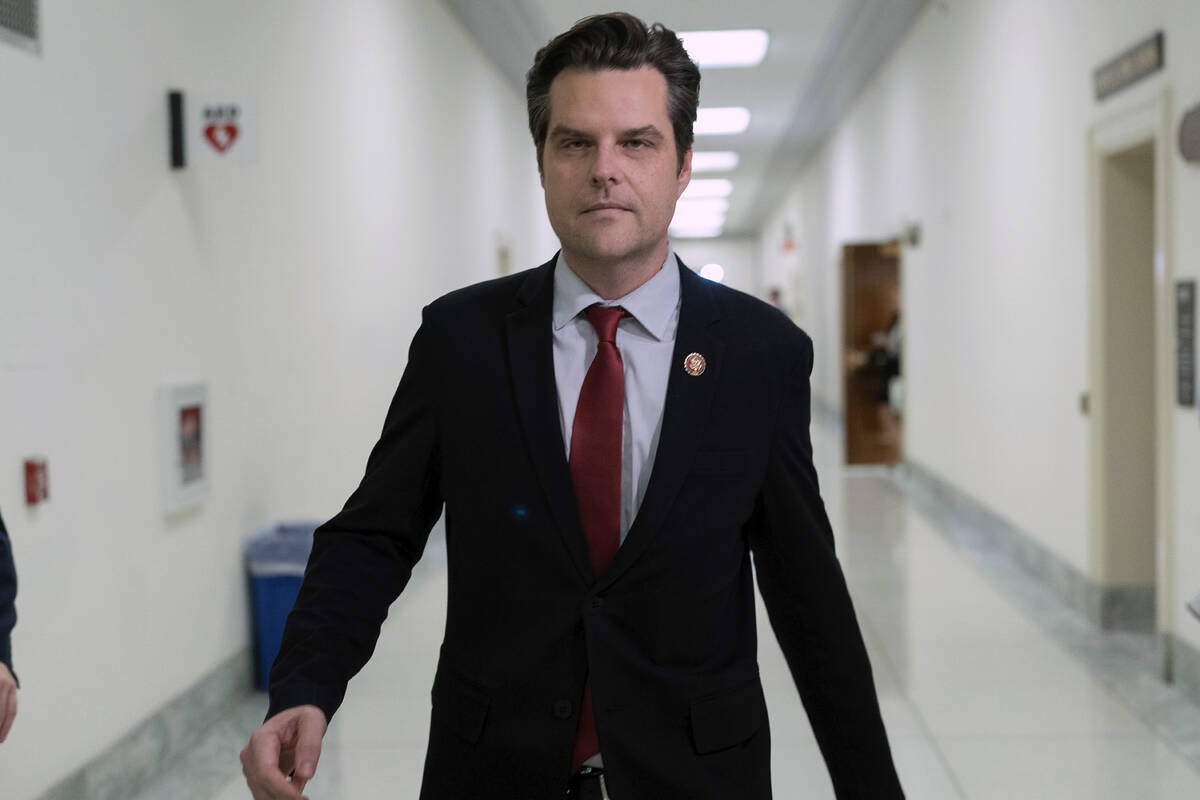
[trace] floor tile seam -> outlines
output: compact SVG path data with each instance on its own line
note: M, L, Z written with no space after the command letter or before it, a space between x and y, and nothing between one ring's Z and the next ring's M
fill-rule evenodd
M925 504L938 504L936 498L923 498L910 504L954 549L981 578L991 583L1008 602L1045 632L1059 647L1081 664L1092 678L1147 730L1148 734L1174 751L1180 759L1200 774L1200 751L1191 754L1176 737L1158 727L1155 720L1149 719L1150 712L1128 696L1122 685L1090 652L1079 650L1045 619L1038 609L1030 607L1033 593L1044 604L1052 606L1056 617L1061 617L1080 627L1080 633L1098 650L1115 649L1119 652L1128 649L1119 641L1105 640L1102 632L1094 630L1078 613L1063 604L1035 579L1015 564L998 564L995 558L986 558L996 552L988 547L964 547L960 536L946 530L946 526L955 524L954 513L944 506L931 512ZM1137 672L1150 673L1136 653L1126 652L1125 656L1137 667ZM894 474L892 478L902 492L907 488ZM968 540L983 541L979 535L969 535ZM1181 700L1195 707L1187 698L1181 695Z
M977 733L955 733L935 734L934 738L943 743L972 740L980 741L1001 740L1018 742L1041 741L1056 741L1066 739L1077 741L1147 742L1167 745L1158 738L1139 733L1103 733L1094 731L1085 733L1054 733L1050 732L1032 733L999 732Z
M923 732L925 740L928 741L938 763L942 766L947 778L960 800L969 800L962 781L951 765L947 756L938 744L931 728L918 706L910 695L901 687L900 692L909 707L916 724ZM889 653L884 649L880 655L891 681L900 687L897 677L898 673ZM879 642L879 633L870 620L863 619L859 623L867 628L867 634Z
M905 689L926 697L940 689L959 690L976 689L982 694L988 693L1043 688L1075 688L1078 684L1077 680L1032 680L1015 682L941 681L924 683L910 680L902 682ZM1111 693L1107 686L1103 686L1107 693Z
M984 645L1022 647L1029 645L1043 645L1052 644L1058 652L1062 650L1057 640L1046 635L1044 629L1039 629L1018 635L1011 633L1005 636L989 635L981 631L968 637L962 635L952 634L905 636L905 641L923 644L932 647L941 647L954 645L964 641L972 644L975 640ZM868 614L859 616L871 616L876 612L868 611ZM856 611L862 607L856 605ZM886 642L887 638L881 640Z

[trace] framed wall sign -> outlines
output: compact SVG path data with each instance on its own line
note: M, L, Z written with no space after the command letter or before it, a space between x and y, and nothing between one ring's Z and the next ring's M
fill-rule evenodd
M162 483L164 512L170 515L202 504L208 494L211 463L208 443L211 424L206 385L202 382L166 384L159 390L161 453L159 467Z
M253 166L258 163L258 121L257 102L245 97L229 96L207 97L173 89L167 92L170 165L175 171L192 167L204 169L220 165Z

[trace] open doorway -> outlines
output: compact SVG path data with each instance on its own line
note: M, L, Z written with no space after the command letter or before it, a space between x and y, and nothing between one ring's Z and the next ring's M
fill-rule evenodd
M1101 202L1103 249L1099 278L1104 282L1103 314L1105 323L1100 332L1104 371L1101 385L1097 387L1103 397L1103 474L1100 492L1102 531L1103 584L1111 596L1126 595L1125 599L1109 601L1110 608L1102 609L1101 620L1106 627L1152 627L1155 576L1156 486L1155 432L1156 426L1154 291L1154 144L1148 141L1104 157L1101 168L1102 192Z
M845 431L845 462L851 465L899 463L903 457L902 437L903 393L901 348L903 323L901 311L900 248L897 242L846 245L843 250L843 328Z
M1090 417L1090 576L1095 588L1090 616L1103 627L1157 633L1163 677L1171 679L1172 581L1171 495L1173 488L1170 427L1172 402L1171 269L1166 248L1167 197L1164 160L1170 154L1168 100L1165 94L1152 101L1122 110L1092 128L1090 139L1092 258L1090 310L1090 402L1085 408Z

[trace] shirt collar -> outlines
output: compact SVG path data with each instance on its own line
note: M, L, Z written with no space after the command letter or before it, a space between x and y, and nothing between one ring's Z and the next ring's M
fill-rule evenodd
M588 307L594 304L623 307L646 331L660 341L665 338L668 326L679 304L681 292L679 270L675 266L675 254L669 247L667 257L659 271L641 286L624 296L613 300L603 300L570 268L561 252L558 256L554 274L554 296L552 318L554 331L561 330Z

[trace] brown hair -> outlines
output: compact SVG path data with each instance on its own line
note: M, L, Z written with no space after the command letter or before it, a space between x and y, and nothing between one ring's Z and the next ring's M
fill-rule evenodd
M559 35L538 51L526 78L526 92L530 130L536 146L539 169L548 132L550 112L549 92L552 81L563 69L574 68L588 71L613 70L631 70L646 66L653 67L664 76L668 88L667 112L672 124L677 154L677 169L682 170L684 155L693 146L693 130L699 99L700 70L690 58L676 34L659 23L649 26L628 13L619 12L585 17L568 31Z

